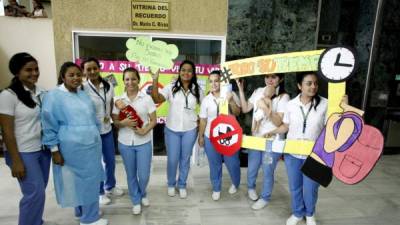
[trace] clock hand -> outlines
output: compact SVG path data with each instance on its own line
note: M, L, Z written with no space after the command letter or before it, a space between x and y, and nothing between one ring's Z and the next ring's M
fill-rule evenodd
M334 66L350 67L354 66L351 64L341 63L339 62L341 57L341 53L338 53L337 57L336 58L336 62L335 60Z

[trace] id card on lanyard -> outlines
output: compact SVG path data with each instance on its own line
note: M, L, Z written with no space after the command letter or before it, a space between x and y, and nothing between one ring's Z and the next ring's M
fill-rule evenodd
M106 109L107 107L107 100L106 93L107 95L105 88L103 88L104 94L104 98L103 98L93 85L89 82L88 83L90 87L102 101L103 103L104 108L104 112L105 116L104 115L103 122L104 123L109 123L110 119L109 116L106 115L107 113Z
M303 119L303 127L302 132L304 137L304 135L306 130L307 124L307 119L311 110L313 106L313 104L312 102L306 114L305 113L302 106L300 106L300 109L302 113Z

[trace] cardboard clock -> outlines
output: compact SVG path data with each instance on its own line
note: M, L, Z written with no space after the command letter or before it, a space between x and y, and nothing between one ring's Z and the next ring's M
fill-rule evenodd
M318 74L324 79L329 82L336 83L343 82L347 80L354 75L358 67L358 63L355 51L351 48L342 46L335 46L337 47L332 47L325 50L321 55L318 62Z

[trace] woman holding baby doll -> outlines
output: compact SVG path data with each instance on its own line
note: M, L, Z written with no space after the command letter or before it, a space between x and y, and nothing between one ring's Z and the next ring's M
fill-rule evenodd
M227 168L231 178L232 184L228 191L231 194L236 193L240 183L240 169L239 152L238 152L231 156L225 156L217 152L211 143L209 138L211 122L219 115L219 101L221 101L220 82L221 71L212 71L209 76L210 92L202 101L199 115L200 119L199 130L199 136L198 141L200 146L204 146L205 151L209 162L210 170L210 178L212 185L213 192L212 194L212 198L215 202L220 199L220 194L222 182L222 163L224 162ZM230 92L226 94L226 100L228 103L230 111L235 115L239 115L240 111L240 101L236 94Z
M285 92L284 83L284 74L267 74L265 77L265 87L256 89L251 96L248 101L246 101L242 82L236 81L238 85L240 97L242 112L247 113L253 109L252 136L264 137L271 131L275 129L282 124L283 113L287 103L290 99L289 95ZM248 170L247 174L248 192L249 198L254 201L258 199L251 207L256 210L264 208L268 203L271 197L274 180L274 172L277 164L282 154L271 152L267 154L265 152L250 150L248 153ZM255 189L258 172L261 165L263 165L264 177L263 185L261 195L259 199ZM265 155L271 158L267 160L263 160ZM263 161L269 161L264 163Z
M152 130L156 124L156 107L151 97L139 90L140 76L138 71L133 68L128 68L123 71L123 80L125 87L125 93L121 96L115 99L115 106L113 109L112 116L115 126L119 128L118 135L118 144L127 176L127 180L130 198L133 204L132 214L137 215L141 213L141 203L144 206L149 206L149 200L147 197L146 189L149 181L152 153L152 147L151 143L152 135ZM140 120L144 123L139 123Z

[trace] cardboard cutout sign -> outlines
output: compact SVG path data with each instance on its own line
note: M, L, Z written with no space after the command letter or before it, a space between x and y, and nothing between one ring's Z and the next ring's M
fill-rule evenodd
M343 113L336 113L331 115L328 120L326 126L322 131L316 141L312 152L303 165L302 172L309 177L326 188L330 183L332 179L332 169L336 178L347 184L354 184L359 182L367 176L376 163L383 150L383 136L377 129L364 124L362 117L358 114L353 112L347 112Z
M163 68L168 69L172 68L174 64L173 60L177 57L179 52L177 46L172 44L168 44L162 41L151 41L150 37L146 37L142 36L135 39L131 38L126 42L126 45L129 50L126 53L127 60L139 62L142 66L150 67L151 72L156 72L158 69Z
M227 156L231 156L239 150L242 143L242 129L234 116L228 115L220 115L211 122L210 133L209 137L211 142L216 150L220 153Z

